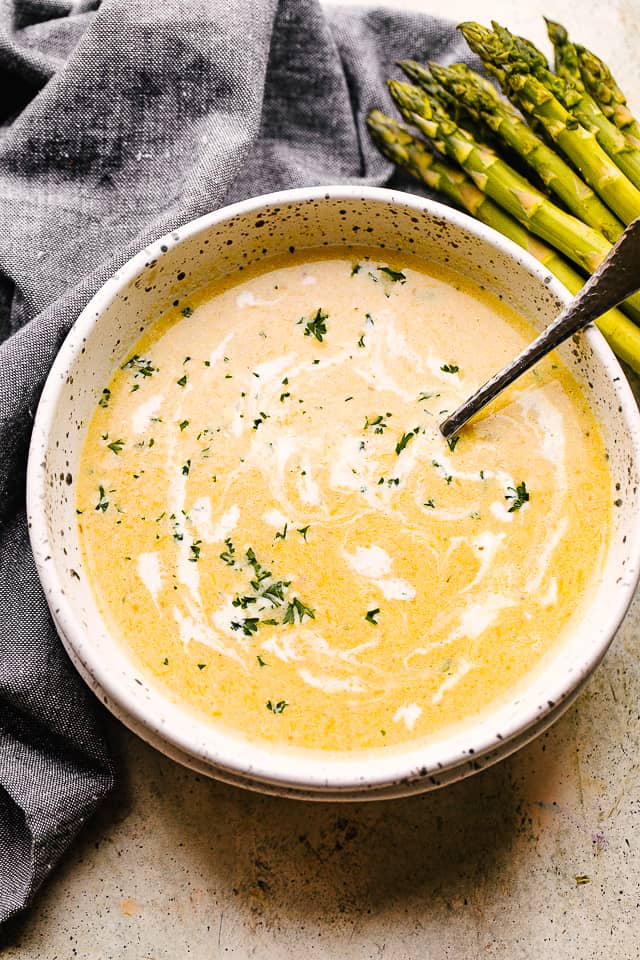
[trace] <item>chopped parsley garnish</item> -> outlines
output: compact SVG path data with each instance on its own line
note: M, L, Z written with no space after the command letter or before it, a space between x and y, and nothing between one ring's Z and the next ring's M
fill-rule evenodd
M310 530L310 525L308 525L302 528L298 528L297 531L303 538L306 543L307 539L307 535L309 528Z
M446 363L440 367L440 370L446 373L453 374L458 373L459 369L458 365Z
M459 441L459 436L454 436L447 439L447 443L450 451L453 452L455 449Z
M435 503L433 499L429 499L422 505L427 508L435 509Z
M191 460L189 458L184 465L183 463L182 470L182 474L184 475L188 475L190 471L191 464Z
M98 403L99 406L105 408L108 406L111 396L111 391L107 388L102 389L102 395Z
M192 555L188 558L192 562L196 562L200 559L201 545L202 540L197 540L192 543L190 547L190 551Z
M530 500L530 496L527 490L525 481L522 481L516 488L508 487L505 499L511 501L511 505L508 511L510 513L519 510L524 504Z
M264 667L268 665L259 654L256 658L260 667Z
M314 336L321 343L327 332L326 321L329 315L319 307L315 315L311 320L305 317L301 317L297 322L299 324L304 324L304 336Z
M250 636L258 632L259 624L259 618L246 618L240 621L232 621L230 625L234 631L242 630L243 634L247 636Z
M285 700L280 700L274 703L270 698L266 703L266 709L275 714L282 714L286 708L290 704Z
M288 523L285 524L282 531L278 531L275 535L274 540L285 540L287 536Z
M406 282L406 275L399 271L395 271L387 266L378 267L379 272L384 274L389 277L393 281L402 283Z
M129 369L134 370L134 376L137 377L141 376L145 378L151 377L156 372L158 372L158 368L154 367L150 359L141 358L138 354L134 354L131 358L122 365L121 369Z
M366 314L365 312L365 317L366 325L373 326L375 325L375 320L372 314L368 312Z
M119 439L113 441L106 446L115 454L118 455L121 451L125 444L125 440Z
M364 619L368 622L374 625L378 625L378 621L375 619L380 612L380 608L375 608L367 612Z
M350 276L352 277L361 271L361 263L359 262L355 262L352 267Z
M188 377L186 373L175 382L181 387L185 387L187 383L188 379Z
M227 548L228 549L219 555L221 560L226 564L230 566L235 566L235 548L230 538L228 538L224 541Z
M193 308L189 306L186 306L182 308L181 313L184 317L190 317L193 313Z
M373 428L375 434L382 434L383 432L388 426L386 419L392 415L389 411L383 415L379 415L371 419L371 420L366 416L363 429Z
M397 443L395 447L395 451L398 456L406 447L409 442L418 434L420 428L415 428L414 430L407 433L403 433L400 439Z
M262 567L257 559L255 553L252 548L248 548L246 552L246 559L253 568L256 579L250 582L254 590L258 591L260 583L271 576L271 572Z
M417 398L417 402L424 402L431 399L439 397L440 395L439 393L427 392L421 392Z
M105 513L109 506L109 501L106 497L105 488L101 485L99 485L99 498L98 502L95 507L95 510Z
M169 660L166 656L163 660L163 665L167 666L168 664L169 666Z
M362 334L359 339L357 343L357 344L359 348L363 348L365 347L365 343L364 334Z
M247 609L248 605L252 604L257 602L257 598L250 596L245 596L243 597L237 597L232 601L232 605L236 607L240 607L242 610Z
M190 421L185 419L179 423L180 430L181 432L185 430L189 425Z
M290 585L291 581L276 581L264 589L260 595L261 599L265 599L271 603L273 607L279 606L285 601L284 592Z
M208 665L205 663L198 663L197 666L199 670L203 670Z
M285 399L291 396L290 392L285 392L281 394L279 398L280 402L284 402Z
M305 616L311 619L315 619L315 612L304 604L297 597L288 603L283 619L283 623L288 624L301 623Z

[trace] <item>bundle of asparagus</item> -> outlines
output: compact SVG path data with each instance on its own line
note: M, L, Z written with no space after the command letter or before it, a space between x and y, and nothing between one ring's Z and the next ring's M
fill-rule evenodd
M446 66L403 61L399 65L412 83L389 80L390 93L404 118L420 135L376 109L367 118L368 129L380 150L394 162L465 210L527 249L575 295L584 283L584 274L595 270L622 231L624 225L640 215L640 128L606 65L587 49L571 43L564 26L547 20L548 33L555 50L555 73L550 68L544 55L533 44L493 22L491 30L471 22L460 25L463 35L508 99L502 98L491 82L462 63ZM598 325L619 357L640 374L640 301L637 294L599 320Z

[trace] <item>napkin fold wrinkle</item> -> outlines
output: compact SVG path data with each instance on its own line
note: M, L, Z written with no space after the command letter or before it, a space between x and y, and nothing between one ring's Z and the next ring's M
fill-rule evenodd
M382 185L393 172L369 141L363 119L372 107L392 109L384 80L398 71L393 62L403 57L449 61L464 57L462 42L449 23L419 14L320 6L317 0L110 0L2 0L0 22L0 312L0 923L25 907L82 826L113 787L116 774L105 737L100 706L73 668L52 625L29 547L25 507L25 471L33 417L47 372L73 321L102 283L147 242L226 203L278 189L328 183ZM394 185L412 189L402 176L395 175Z

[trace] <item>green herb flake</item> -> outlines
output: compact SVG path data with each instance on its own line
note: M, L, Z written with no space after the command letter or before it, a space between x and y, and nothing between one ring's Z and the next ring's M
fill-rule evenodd
M107 408L111 397L111 392L109 388L103 388L101 397L98 402L98 405L103 408Z
M206 668L207 664L205 663L198 663L197 666L199 670L202 670Z
M259 627L259 618L245 618L244 620L238 621L232 621L230 625L234 631L242 630L242 633L247 636L251 636L257 632Z
M417 398L417 402L425 402L431 399L438 398L441 394L437 393L423 391L419 394Z
M169 660L166 656L163 660L163 664L164 666L168 666L169 664Z
M304 336L313 336L321 343L324 337L327 333L326 321L329 315L319 307L313 318L309 319L305 317L301 317L297 322L299 324L304 324Z
M388 426L386 419L393 415L388 411L386 414L377 416L371 419L371 420L366 416L363 429L366 430L372 428L374 429L374 433L378 434L382 434L383 432Z
M278 531L275 535L274 540L286 540L287 534L288 525L286 522L282 531Z
M96 511L106 512L109 506L109 501L106 497L105 488L101 485L99 485L99 498L98 502L95 507Z
M108 449L112 451L114 454L118 455L121 451L125 444L125 440L119 439L114 441L113 441L107 445Z
M406 433L403 433L400 439L397 443L395 447L395 452L397 456L405 449L408 444L419 432L419 428L415 428L414 430Z
M197 562L200 558L201 546L202 540L196 540L190 545L190 549L191 555L188 559L192 562Z
M352 267L350 275L352 277L360 272L362 268L362 266L360 262L355 262L352 266Z
M259 654L256 658L258 663L261 668L266 666L268 665Z
M458 436L454 436L447 439L447 443L450 451L453 452L458 444L460 437Z
M181 312L182 316L186 317L190 317L193 313L193 308L189 306L186 306L182 308Z
M179 423L179 427L181 432L185 430L189 425L190 421L185 419Z
M301 528L297 528L297 532L302 536L305 542L307 541L307 535L309 528L310 530L310 525L306 525L305 527Z
M191 459L188 459L182 467L182 474L185 475L189 475L190 470L191 466Z
M301 623L305 616L311 619L315 619L315 615L314 611L303 603L297 597L288 603L282 622L288 624Z
M365 348L365 343L364 334L362 334L359 339L356 345L360 348Z
M591 883L591 879L589 875L584 874L582 875L576 875L574 878L577 885L585 885Z
M394 282L405 283L407 279L405 274L399 271L395 271L387 266L379 266L378 268L379 272L384 274L388 277Z
M228 538L224 541L227 548L228 549L219 555L220 559L228 566L235 566L235 548L230 538Z
M433 499L429 499L422 505L426 508L435 509L435 503Z
M520 509L524 504L530 500L530 496L527 490L525 481L522 481L516 488L508 487L505 495L505 499L512 502L508 512L511 513Z
M440 367L440 370L446 373L453 374L458 373L459 369L458 365L446 363Z
M290 392L285 392L281 394L279 398L280 402L284 402L285 399L290 397L291 396Z
M378 622L376 618L380 612L380 608L375 608L366 612L364 619L372 625L378 625Z
M179 386L184 388L187 384L188 378L187 374L184 374L183 376L179 378L176 382Z
M266 709L274 714L282 714L286 708L290 704L285 700L280 700L274 703L270 698L266 703Z
M129 369L134 371L134 377L141 377L146 378L151 377L154 373L158 372L158 368L154 367L150 359L141 358L138 354L134 354L131 358L122 365L121 370Z

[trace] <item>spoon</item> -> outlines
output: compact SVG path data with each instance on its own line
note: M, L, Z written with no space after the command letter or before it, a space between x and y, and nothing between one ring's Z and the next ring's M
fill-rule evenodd
M508 386L538 361L575 333L590 324L607 311L640 289L640 216L630 223L608 254L577 295L560 314L542 333L511 362L487 381L440 424L440 430L445 439L452 439L465 424Z

